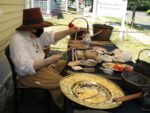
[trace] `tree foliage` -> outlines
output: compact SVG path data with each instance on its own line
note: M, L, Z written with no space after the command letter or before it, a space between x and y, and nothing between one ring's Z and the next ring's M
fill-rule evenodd
M70 0L68 1L75 2L75 0L74 0Z
M150 0L137 0L138 2L138 4L136 10L142 11L146 11L150 9ZM133 10L133 8L135 0L128 0L128 10ZM94 0L83 0L85 1L85 5L90 3L91 5ZM75 0L74 0L70 0L68 1L75 2Z
M150 0L138 0L138 4L136 10L142 11L146 11L146 10L150 9ZM135 0L128 0L128 8L129 10L133 10L133 8Z

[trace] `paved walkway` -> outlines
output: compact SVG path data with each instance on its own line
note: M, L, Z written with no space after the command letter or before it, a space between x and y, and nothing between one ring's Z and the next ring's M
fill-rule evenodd
M135 20L135 26L142 27L147 28L145 29L150 29L150 16L146 14L146 10L145 12L143 11L136 11ZM126 20L129 22L131 22L132 16L132 12L134 11L128 11L130 10L127 11Z
M144 12L136 11L135 24L135 26L139 26L147 29L150 29L150 16L147 15L146 12ZM128 34L137 40L144 44L150 44L150 33L149 33L146 35L142 33L138 33L139 32L134 30L130 29L132 30L129 30L129 32L137 32L137 33L130 33ZM132 12L133 11L127 11L127 16L126 17L128 22L130 20L131 22Z
M137 32L137 33L133 33L131 32L131 33L128 33L131 36L142 43L144 44L150 44L150 36L144 35L145 34L139 33L137 31L134 31L134 32ZM131 31L131 30L130 30ZM133 31L133 30L132 31Z

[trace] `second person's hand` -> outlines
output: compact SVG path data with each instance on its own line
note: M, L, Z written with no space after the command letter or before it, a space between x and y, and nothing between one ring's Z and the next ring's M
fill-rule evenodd
M53 55L47 58L49 62L49 64L52 64L58 62L62 56L63 55L57 54L55 55Z

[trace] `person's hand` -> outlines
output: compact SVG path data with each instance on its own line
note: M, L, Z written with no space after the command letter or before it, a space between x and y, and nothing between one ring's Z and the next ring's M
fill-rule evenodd
M63 55L57 54L55 55L53 55L47 58L48 59L50 63L55 63L59 61L62 56Z
M72 34L80 31L80 28L75 26L69 29L69 30L71 33Z

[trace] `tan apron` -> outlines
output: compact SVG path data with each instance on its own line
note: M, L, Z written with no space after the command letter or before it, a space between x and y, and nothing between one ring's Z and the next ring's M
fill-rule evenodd
M22 77L19 78L19 82L26 86L31 87L41 88L48 89L50 92L54 101L58 107L62 109L63 107L63 100L64 102L63 96L60 89L59 84L60 79L62 79L62 77L59 73L63 70L67 63L66 61L62 60L61 59L58 63L51 65L48 66L43 68L38 71L37 72L35 75L33 75Z

